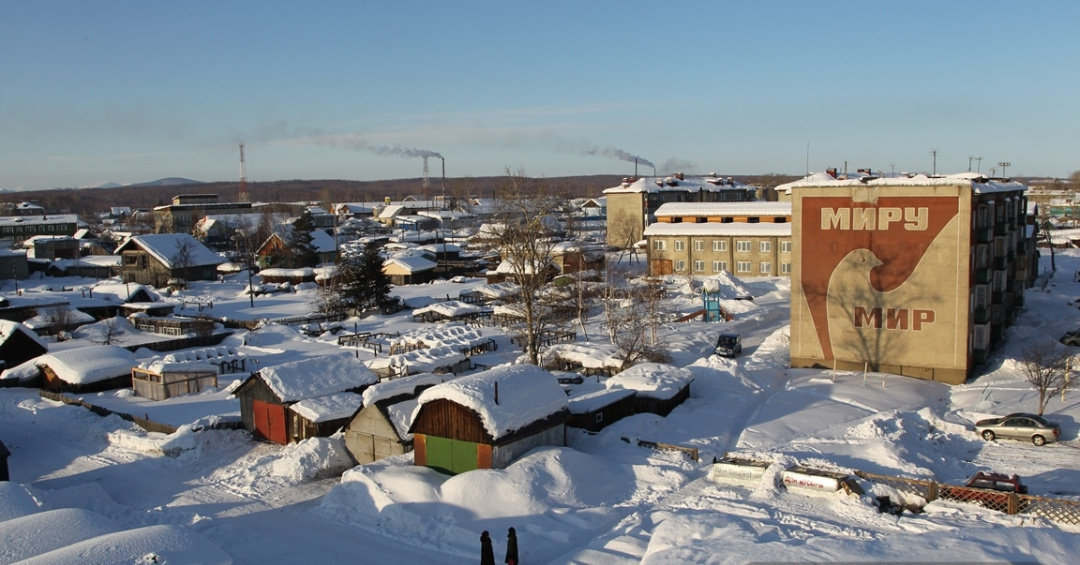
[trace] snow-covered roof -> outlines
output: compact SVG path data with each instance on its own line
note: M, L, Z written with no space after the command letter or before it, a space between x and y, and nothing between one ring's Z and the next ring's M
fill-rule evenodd
M315 269L306 267L304 268L267 268L259 271L260 276L268 278L310 278L315 276Z
M156 295L147 288L141 284L133 283L126 283L122 284L110 283L102 283L93 286L91 290L95 298L101 298L111 302L120 303L126 303L130 297L137 295L141 291L143 291L152 297Z
M62 381L72 384L89 384L128 374L137 363L133 353L121 347L113 345L98 345L65 350L47 354L37 358L35 362L38 367L48 366Z
M682 222L678 223L658 223L649 224L644 231L644 236L684 236L688 235L711 236L783 237L791 237L791 223L759 223L737 222L723 223L719 222L697 223Z
M674 177L643 177L616 187L605 189L603 194L660 192L669 191L687 191L696 192L700 190L711 191L734 190L743 190L755 188L753 186L720 177L695 177L685 176L681 179Z
M693 373L688 369L665 364L653 363L645 363L636 365L609 378L605 383L608 388L620 388L634 390L640 396L665 400L673 397L681 390L694 380Z
M412 373L432 372L439 369L449 367L467 359L465 353L451 347L442 346L418 349L404 353L375 358L365 361L366 366L375 371L384 371L390 369Z
M181 246L186 245L190 252L190 261L187 266L191 267L211 265L217 265L225 261L225 259L209 249L189 234L166 233L168 234L160 234L140 235L131 237L117 248L116 253L118 254L137 245L146 251L166 267L170 269L180 267L174 264L174 257L176 257Z
M788 201L781 202L773 201L748 201L746 202L674 202L662 204L653 215L657 217L717 216L792 216L792 204Z
M419 308L412 311L414 316L423 314L427 312L433 312L449 318L480 312L482 308L474 304L470 304L458 301L445 301L443 302L437 302L425 307Z
M964 172L954 174L930 176L923 174L875 177L863 176L841 176L837 179L825 173L814 173L800 180L778 186L776 190L789 192L795 188L815 188L845 186L867 186L872 187L901 186L952 186L969 184L975 193L982 193L1012 191L1027 191L1026 185L1006 179L990 179L978 173Z
M588 343L558 343L547 346L544 350L545 359L564 359L590 369L619 368L623 363L615 346L607 343L590 342Z
M314 423L346 418L355 413L363 403L363 396L350 392L342 392L319 397L304 399L289 406L291 410L302 417Z
M33 331L28 327L20 323L6 320L0 320L0 344L6 342L10 337L16 333L21 333L30 338L44 349L48 349L47 343L43 340Z
M567 409L567 397L553 374L534 365L504 365L483 372L458 378L425 390L420 396L418 406L412 417L414 421L423 404L440 399L446 399L472 410L478 414L486 431L496 440L514 431ZM495 396L496 385L498 390L498 403Z
M424 257L416 255L399 255L386 260L385 264L390 265L394 265L407 272L414 273L432 270L438 266L436 262L430 260Z
M491 299L496 299L509 297L514 295L519 292L520 288L516 283L507 282L492 284L483 284L467 289L463 289L460 294L462 295L476 293Z
M605 389L594 391L575 397L568 399L568 406L571 413L576 414L584 414L595 411L615 403L627 397L636 395L636 391L631 389L616 388Z
M420 373L395 379L383 381L371 386L364 390L363 395L364 405L369 406L386 399L406 394L415 394L417 387L432 386L443 383L448 376L431 373Z
M378 382L378 377L352 354L344 354L313 357L260 369L257 374L283 402L292 402L342 392Z

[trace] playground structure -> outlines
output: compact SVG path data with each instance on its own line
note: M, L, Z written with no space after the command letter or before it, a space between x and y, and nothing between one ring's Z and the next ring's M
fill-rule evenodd
M702 294L704 309L704 321L710 322L733 321L734 315L721 304L722 293L717 290L711 290L703 289Z

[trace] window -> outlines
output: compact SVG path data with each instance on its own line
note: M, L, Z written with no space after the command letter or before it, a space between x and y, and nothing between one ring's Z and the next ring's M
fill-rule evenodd
M595 416L595 423L602 423L603 421L603 413L597 413Z
M654 240L653 245L653 249L659 251L666 250L666 240L662 240L658 239L659 240Z
M790 275L791 271L791 263L781 263L780 268L781 275L782 274Z
M769 241L761 241L759 245L760 252L770 252L771 250L771 242Z
M703 261L698 260L693 262L693 268L694 272L704 272L704 268L705 262Z
M760 262L760 273L764 275L768 275L772 273L771 268L771 262Z
M683 251L685 248L685 242L682 240L675 240L674 245L674 250L678 252L679 251Z
M752 248L752 241L737 241L736 244L737 244L736 248L737 252L750 252Z
M674 263L675 268L674 270L678 272L682 272L686 270L686 261L682 260L679 260Z
M747 261L738 261L737 264L737 269L736 269L738 273L747 273L751 272L751 262Z
M725 252L727 249L726 240L714 240L712 246L712 250L718 252Z
M718 273L727 270L727 261L713 261L712 264L713 272Z
M784 242L780 242L780 252L783 253L790 253L792 245L790 241L782 241Z
M693 241L693 250L696 251L704 251L704 241L699 239L697 239Z

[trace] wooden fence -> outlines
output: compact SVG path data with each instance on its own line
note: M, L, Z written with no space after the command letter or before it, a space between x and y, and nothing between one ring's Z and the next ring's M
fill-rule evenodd
M51 391L39 390L39 396L70 405L81 406L102 417L113 415L134 423L149 432L158 432L168 434L174 433L178 428L171 425L153 421L149 419L115 411L86 402L80 398L74 398L61 393ZM243 429L243 421L225 421L212 424L208 429Z
M939 499L979 505L994 510L1010 514L1031 515L1043 517L1056 522L1075 525L1080 525L1080 502L1070 500L958 486L940 484L933 481L904 478L856 471L856 475L869 481L886 485L901 492L921 497L928 502Z

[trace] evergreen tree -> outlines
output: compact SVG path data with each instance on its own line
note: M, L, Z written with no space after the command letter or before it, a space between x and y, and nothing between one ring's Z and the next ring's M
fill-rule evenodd
M289 268L315 267L318 262L318 254L313 244L312 232L315 227L310 212L306 211L292 223L292 228L285 241L288 252L286 263Z
M361 311L380 306L388 297L392 286L389 278L383 271L383 261L375 247L367 247L362 255L350 257L341 261L340 270L342 283L341 290L345 303L350 307Z

